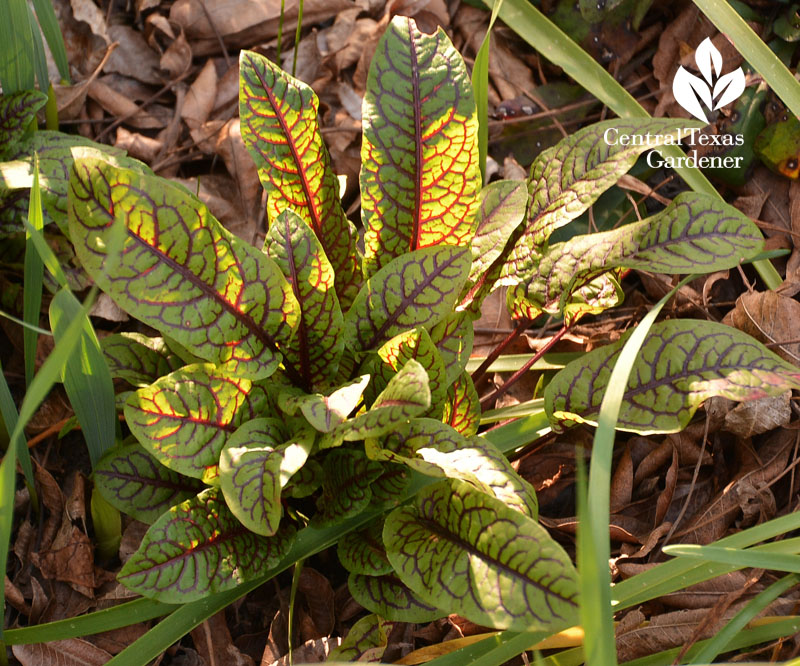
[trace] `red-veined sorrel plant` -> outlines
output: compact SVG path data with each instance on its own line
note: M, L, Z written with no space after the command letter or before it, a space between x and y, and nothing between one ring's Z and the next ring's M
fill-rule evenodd
M161 333L160 339L123 333L103 340L112 371L135 387L124 399L125 420L137 441L114 450L99 463L94 479L110 503L152 525L119 577L130 589L166 602L189 602L255 578L286 555L299 524L333 525L372 506L390 509L384 521L342 538L338 550L356 600L387 619L420 621L457 611L478 623L513 629L552 629L576 623L576 571L564 552L538 524L535 493L478 431L479 397L464 369L472 344L472 318L491 289L507 284L512 315L530 320L543 311L563 315L567 324L620 301L619 272L628 266L679 274L730 267L758 253L762 243L757 229L743 214L707 195L683 194L652 218L609 232L549 246L550 234L585 211L649 147L642 140L608 146L601 137L610 126L631 135L678 137L688 121L611 121L582 129L536 160L528 183L501 181L480 190L474 104L465 64L441 31L433 36L420 33L411 19L397 17L375 50L364 103L361 184L364 255L357 250L355 230L342 211L335 176L317 124L317 99L311 90L256 53L241 54L241 128L268 195L269 228L263 249L254 248L226 231L190 192L139 167L94 156L75 158L69 179L68 232L84 270L123 308ZM624 426L642 427L641 406L673 422L650 420L645 427L677 428L706 396L719 393L740 399L797 385L795 370L741 333L705 322L667 322L645 342L638 382ZM547 388L549 413L592 421L617 347L599 349L568 369ZM439 478L407 505L395 506L413 473Z

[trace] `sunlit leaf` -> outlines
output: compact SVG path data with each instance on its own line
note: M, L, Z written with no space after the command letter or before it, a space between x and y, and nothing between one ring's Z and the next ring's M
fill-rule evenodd
M313 229L336 273L336 290L343 303L349 304L357 291L359 279L355 229L345 216L340 203L338 181L331 167L329 155L318 127L319 100L310 87L287 74L263 56L251 51L242 51L240 57L240 94L239 109L242 122L242 138L256 164L261 181L268 196L269 217L273 221L289 206Z
M209 488L198 495L172 508L155 522L146 533L139 548L123 567L118 577L128 588L145 596L167 603L185 603L227 590L258 576L264 571L277 564L287 551L294 539L295 529L291 526L282 526L275 536L264 537L244 529L227 507L218 488Z
M780 394L800 386L800 369L782 359L749 336L731 327L713 322L689 320L670 320L653 325L634 364L625 392L617 425L617 429L643 433L678 432L686 426L700 404L709 397L720 396L739 401ZM552 380L545 390L545 408L554 425L559 425L562 420L595 423L608 378L622 347L627 339L627 335L615 343L595 349L569 364Z
M365 230L365 273L368 277L403 253L441 244L467 246L474 234L476 201L481 182L477 141L478 124L469 76L463 60L441 29L433 36L420 32L412 18L397 16L388 26L373 55L363 106L362 168L361 173L362 218Z
M160 377L173 371L184 365L181 359L170 350L162 338L152 338L136 332L126 332L102 337L100 344L113 378L123 379L135 386L145 386L151 384Z
M396 509L387 517L383 536L389 559L401 579L426 602L456 612L481 625L518 630L565 628L577 621L577 574L568 556L536 521L460 480L449 479L423 489L416 495L413 504Z
M265 243L266 252L278 265L291 286L300 308L300 319L295 336L283 350L284 356L296 367L307 388L332 380L336 376L344 342L342 335L343 317L334 288L334 272L312 230L292 210L284 210L271 225Z
M370 380L369 374L362 376L340 387L327 396L319 394L307 394L301 391L284 391L279 397L279 403L282 410L292 416L299 409L310 425L320 432L329 432L342 423L358 405L366 387Z
M268 536L275 534L278 529L282 513L281 490L305 462L313 444L313 435L311 430L297 432L286 442L280 420L264 418L251 420L240 427L228 440L221 454L219 463L220 485L229 508L245 527L256 533Z
M162 514L173 506L195 496L202 488L202 484L197 480L177 473L162 465L137 443L111 449L99 462L94 471L95 486L112 506L146 523L152 523Z
M465 368L473 348L474 332L471 318L465 312L456 312L448 315L438 323L429 329L431 340L437 348L444 363L446 374L445 385L450 386Z
M238 374L257 379L273 374L281 360L279 347L288 343L298 323L298 303L277 266L265 255L225 230L211 215L206 206L182 188L163 179L116 168L98 159L77 160L70 181L69 210L70 235L86 272L125 310L178 341L193 353L209 361L229 364ZM292 374L293 368L287 365L287 373Z
M469 269L469 250L450 246L438 246L418 250L402 255L386 265L374 275L362 288L345 317L345 344L357 350L374 349L397 334L420 325L433 326L450 313Z
M470 436L476 434L479 426L481 414L480 400L470 375L463 370L456 379L448 388L444 404L443 421L456 430L466 436Z
M266 394L247 379L234 376L210 364L200 364L182 368L131 394L125 406L126 422L141 444L164 465L185 475L202 478L207 466L215 465L227 440L243 422L262 412L267 402Z

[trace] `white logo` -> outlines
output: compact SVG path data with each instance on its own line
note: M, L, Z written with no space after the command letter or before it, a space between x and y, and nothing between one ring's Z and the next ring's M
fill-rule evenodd
M716 110L737 99L745 90L745 77L741 67L727 74L720 76L722 68L722 55L714 46L708 37L696 49L695 60L704 80L692 74L681 65L678 70L673 81L673 93L676 100L683 108L699 120L709 123L703 105L709 110Z

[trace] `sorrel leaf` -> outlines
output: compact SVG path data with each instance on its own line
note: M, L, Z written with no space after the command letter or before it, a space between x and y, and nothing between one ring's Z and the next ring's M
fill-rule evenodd
M109 504L143 522L152 523L162 514L173 506L195 496L203 487L200 481L177 473L162 465L138 444L130 444L112 449L99 462L94 471L95 486Z
M456 379L448 388L445 400L442 420L457 431L466 436L477 435L481 414L480 400L469 373L462 371Z
M227 363L239 374L255 379L271 375L282 359L278 347L287 345L298 322L298 304L279 268L270 259L223 228L211 215L206 206L180 187L158 178L115 167L96 159L76 160L70 180L69 211L70 235L83 266L99 286L126 311L175 339L199 357L217 363ZM286 374L297 374L290 365Z
M372 378L367 394L369 399L386 387L393 377L412 359L419 363L427 373L431 408L441 410L446 390L446 375L443 362L427 331L423 328L419 327L395 336L379 348L376 357L371 357L373 362L362 365L362 371L368 371Z
M327 526L359 513L368 506L372 498L370 484L380 476L384 469L381 465L368 459L362 451L352 449L340 448L329 452L323 462L322 494L317 501L317 511L312 520L312 524L318 527Z
M376 273L362 288L345 317L345 345L358 350L373 349L397 334L420 325L433 326L450 313L469 269L469 249L450 246L436 246L407 253L393 260Z
M340 645L333 649L328 656L328 662L355 662L359 661L374 662L379 662L388 645L388 638L395 624L386 620L375 614L371 614L357 621L350 629Z
M495 496L509 506L534 518L538 515L538 506L535 493L531 485L516 474L506 457L483 438L477 437L467 438L445 424L433 419L419 418L381 443L373 439L366 440L365 449L368 456L374 459L405 464L412 469L428 476L454 478L463 480L482 492Z
M329 155L318 127L319 100L310 87L289 75L263 56L250 51L242 51L240 57L240 91L239 104L242 138L257 166L260 179L267 193L269 217L272 222L287 208L293 209L314 231L336 273L336 290L344 305L349 304L357 291L359 280L355 229L345 216L340 203L338 181L331 168Z
M437 348L444 364L446 373L446 378L445 382L447 386L451 385L465 368L473 348L474 332L471 318L465 312L456 312L447 316L429 330L431 340Z
M367 609L391 621L403 622L426 623L444 616L446 612L426 602L424 598L407 587L396 575L390 574L379 576L371 576L352 573L348 579L348 586L355 601Z
M358 405L366 387L371 379L369 375L362 376L340 387L327 396L320 394L307 394L302 392L284 391L279 396L279 406L287 414L294 415L299 408L308 423L318 431L327 433L345 421L348 416Z
M47 103L47 95L41 91L30 90L0 97L0 155L5 161L8 148L22 137L29 128L30 124L35 120L36 114Z
M147 531L139 548L123 567L118 577L128 588L143 595L167 603L186 603L229 589L257 577L265 570L276 565L288 550L294 538L295 530L292 525L282 526L275 536L265 537L254 534L241 525L227 507L218 488L209 488L196 496L174 507L158 519Z
M63 134L53 131L42 130L34 133L29 137L13 146L3 158L20 167L20 179L0 178L0 191L5 186L15 190L0 198L0 233L9 233L20 229L18 214L28 206L27 175L33 171L33 154L38 154L41 179L43 211L45 224L56 223L61 231L68 236L67 222L68 214L68 196L70 172L75 158L98 158L120 167L151 174L150 168L137 160L125 156L124 152L115 148L99 144L80 136Z
M376 399L368 411L342 423L321 439L318 444L320 448L328 448L339 445L343 441L353 441L362 440L368 437L378 437L395 429L409 419L419 415L431 406L431 398L427 374L422 366L412 358L390 381L386 387Z
M800 369L782 359L749 336L731 327L713 322L689 320L670 320L653 325L633 367L620 411L617 429L647 434L677 432L685 427L700 404L709 397L720 396L739 401L780 394L800 386ZM627 339L627 334L617 342L594 350L569 364L555 377L545 390L545 408L554 426L561 427L563 421L581 421L595 423L608 378L621 348Z
M229 508L244 526L258 534L269 536L275 534L278 529L282 513L281 491L291 476L301 468L307 459L313 443L313 430L299 431L286 443L281 422L276 419L263 418L249 421L240 427L228 440L221 454L219 465L220 485Z
M412 505L397 508L387 517L383 536L389 560L404 582L425 601L458 613L479 624L515 630L554 629L570 626L577 621L577 574L568 556L536 521L459 480L449 479L425 488L417 494Z
M124 380L135 386L146 386L183 365L182 360L168 348L163 338L152 338L136 332L126 332L119 334L113 334L100 339L100 345L109 367L112 377Z
M284 210L271 225L266 238L265 249L281 270L291 286L300 308L300 319L295 336L282 351L291 364L296 367L306 386L311 387L336 377L344 343L342 335L343 317L334 288L334 272L316 236L298 215L291 210Z
M370 486L373 496L373 505L384 504L386 509L391 508L397 505L404 495L411 481L411 476L408 469L404 466L390 463L385 465L382 473Z
M350 572L373 576L377 576L393 572L393 568L389 562L382 540L383 521L375 521L365 528L361 530L351 532L343 537L338 543L337 552L340 563Z
M506 243L525 216L528 198L527 186L524 181L501 180L491 183L483 189L480 195L480 204L477 229L471 244L472 254L472 264L469 277L470 284L476 282L480 277L502 253Z
M198 364L184 367L161 378L149 386L138 390L129 397L125 407L126 422L143 447L169 468L192 477L202 478L206 468L217 463L219 455L227 440L243 422L262 412L267 403L266 395L248 379L234 376L211 364Z
M529 273L516 276L521 280L513 289L516 302L524 302L526 306L525 316L533 318L541 312L560 314L574 292L600 274L614 268L636 268L668 274L687 274L698 271L710 272L733 267L760 251L763 246L763 238L757 226L746 216L717 197L693 193L682 193L661 212L644 220L606 232L577 236L568 241L550 246Z
M371 64L363 106L362 170L361 175L362 218L365 231L364 275L370 276L399 255L426 247L445 244L468 246L475 229L475 209L481 181L477 141L478 124L469 76L462 58L441 29L433 36L420 32L411 18L397 16L392 20L378 44Z
M514 284L516 273L523 273L528 270L535 257L535 249L545 243L553 231L578 217L624 174L631 168L640 154L651 148L684 134L682 130L702 126L699 121L680 119L621 120L617 119L594 124L576 132L540 154L533 163L529 183L530 207L524 232L505 263L500 284ZM619 142L609 145L605 139L628 135L632 141L627 146Z

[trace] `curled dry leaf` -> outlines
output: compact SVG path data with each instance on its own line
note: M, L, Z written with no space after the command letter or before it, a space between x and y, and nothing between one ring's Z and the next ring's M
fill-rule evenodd
M116 49L112 52L103 69L105 73L114 73L133 78L144 83L155 85L160 85L164 82L158 72L159 66L159 57L147 44L141 32L126 25L111 25L108 30L111 41L118 43Z
M217 87L218 79L216 69L213 60L209 59L192 84L186 96L181 113L183 119L191 130L198 128L207 121L214 107L217 96Z
M108 652L82 639L70 639L66 640L56 641L26 645L12 645L12 651L17 660L24 666L101 666L109 661L112 655Z
M765 344L769 345L772 350L787 361L800 365L800 342L797 342L797 323L800 319L800 305L797 301L770 290L766 292L751 292L742 294L737 300L734 309L725 317L733 326L745 332Z

